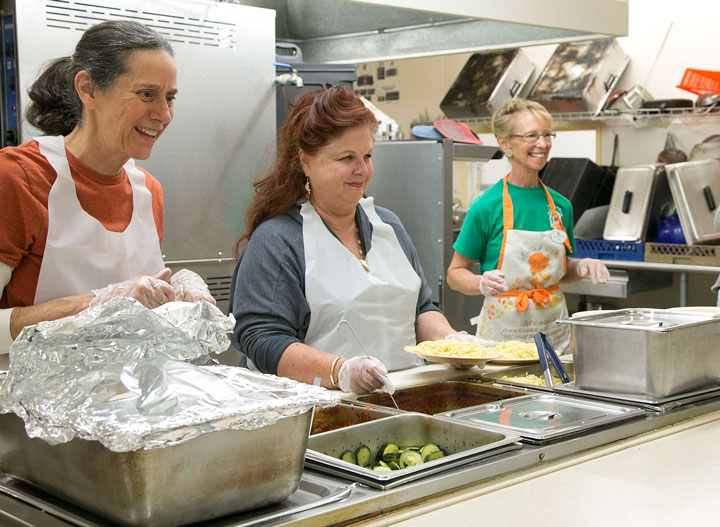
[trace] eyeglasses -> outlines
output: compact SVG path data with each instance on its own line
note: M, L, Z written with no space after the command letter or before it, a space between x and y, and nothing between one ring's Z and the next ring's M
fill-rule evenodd
M555 139L557 134L554 132L549 131L542 134L531 132L524 134L513 134L509 137L519 137L523 139L528 142L533 143L537 142L540 137L544 138L545 142L551 142Z

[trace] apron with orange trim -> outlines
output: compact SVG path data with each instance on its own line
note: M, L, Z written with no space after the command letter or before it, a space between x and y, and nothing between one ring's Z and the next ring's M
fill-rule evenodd
M477 335L497 342L512 340L531 342L538 331L545 333L558 353L568 352L570 343L570 326L554 322L568 315L565 299L557 284L566 272L566 248L571 249L567 235L549 192L542 182L538 179L546 194L552 219L550 231L526 231L513 229L513 205L507 187L507 176L503 186L503 240L497 269L503 271L509 292L499 295L485 298L477 327Z

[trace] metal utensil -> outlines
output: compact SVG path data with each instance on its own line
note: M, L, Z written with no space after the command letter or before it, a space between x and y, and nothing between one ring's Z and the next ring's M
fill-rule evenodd
M545 334L541 332L537 332L534 337L543 374L547 387L553 387L552 376L550 369L550 364L556 370L563 384L570 382L570 379L554 349ZM548 364L548 356L550 360Z
M349 322L345 319L340 320L340 325L345 324L347 325L357 342L365 354L368 359L370 356L356 333ZM396 409L400 410L392 394L388 393Z

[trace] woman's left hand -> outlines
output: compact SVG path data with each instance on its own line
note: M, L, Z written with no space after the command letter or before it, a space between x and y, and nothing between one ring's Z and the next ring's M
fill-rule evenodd
M608 268L603 263L598 260L587 258L582 258L577 265L577 274L583 278L589 277L593 284L598 283L603 284L608 282L610 275Z

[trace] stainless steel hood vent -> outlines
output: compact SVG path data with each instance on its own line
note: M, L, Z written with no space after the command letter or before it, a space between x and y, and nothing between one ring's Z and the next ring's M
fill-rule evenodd
M460 0L429 1L379 0L216 0L224 2L274 9L276 13L276 40L295 43L302 49L303 61L311 63L349 62L353 63L516 47L622 36L627 34L627 0L506 0L502 2L482 0L467 2ZM557 11L555 15L544 12L553 9ZM538 4L542 4L542 10L538 12Z

